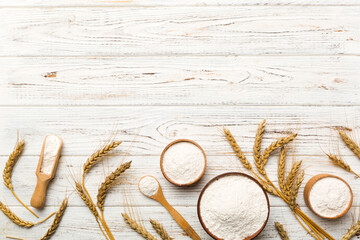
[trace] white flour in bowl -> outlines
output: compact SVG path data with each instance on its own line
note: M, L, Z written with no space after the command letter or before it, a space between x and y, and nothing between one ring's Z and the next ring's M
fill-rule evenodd
M168 178L175 182L179 184L187 184L199 178L203 171L205 166L205 157L202 151L195 144L188 142L179 142L172 145L167 149L163 156L163 160L162 165L163 165L163 169Z
M311 205L313 210L320 215L324 217L335 217L339 215L344 212L349 205L351 200L351 193L349 188L344 182L339 179L332 177L326 177L317 181L312 187L310 191L309 197L309 201Z
M52 135L50 135L46 137L42 163L40 170L40 172L44 173L45 174L51 174L59 149L61 145L61 140L58 136Z
M252 235L261 229L267 218L268 214L268 203L265 195L261 187L254 181L244 176L238 175L229 175L220 178L211 183L205 190L200 201L200 214L204 224L212 234L219 238L226 240L242 240Z
M150 176L146 176L141 179L140 178L139 187L140 191L145 195L149 197L153 196L158 191L159 185L159 184L156 179Z

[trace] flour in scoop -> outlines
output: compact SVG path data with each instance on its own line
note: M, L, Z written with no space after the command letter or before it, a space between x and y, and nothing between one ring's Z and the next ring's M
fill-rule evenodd
M140 191L145 195L149 197L150 197L157 193L159 186L159 184L156 179L150 176L146 176L141 179L140 178L139 187Z
M341 214L348 208L351 201L351 193L349 187L341 180L337 178L331 177L326 177L317 181L312 187L309 196L309 200L313 210L320 215L324 217L335 217Z
M267 199L261 187L254 181L247 177L239 175L229 175L220 178L211 183L205 190L200 201L200 214L204 224L212 234L221 239L228 240L242 240L252 235L261 229L266 221L268 214L268 204Z
M205 167L205 157L202 151L199 147L192 143L183 141L185 142L179 142L172 145L167 149L163 156L162 164L165 174L174 182L180 184L187 184L194 181L200 177Z
M54 135L50 135L46 137L43 155L42 166L41 164L40 172L46 174L51 174L59 149L61 146L61 139L58 137Z

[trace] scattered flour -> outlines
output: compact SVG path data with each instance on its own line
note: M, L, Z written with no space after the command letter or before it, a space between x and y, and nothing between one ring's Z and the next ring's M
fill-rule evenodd
M268 203L263 191L257 183L246 177L238 175L230 175L218 179L210 184L203 193L200 203L200 214L205 225L216 237L226 240L242 240L254 234L262 227L266 220L268 215Z
M145 195L149 197L153 196L158 191L159 185L159 184L156 179L150 176L145 176L147 177L143 177L139 182L139 188L141 192Z
M40 173L41 172L45 174L51 174L57 154L61 145L61 140L58 136L52 135L50 135L46 137L44 150L42 164L40 169Z
M178 142L169 147L166 151L163 156L163 169L166 175L173 181L179 184L187 184L199 178L202 173L205 166L205 158L203 152L195 144L188 142Z
M314 211L320 215L326 217L335 217L339 215L344 212L349 205L351 200L351 195L349 187L345 183L339 179L332 177L327 177L321 179L315 183L312 187L310 191L309 198L310 203Z

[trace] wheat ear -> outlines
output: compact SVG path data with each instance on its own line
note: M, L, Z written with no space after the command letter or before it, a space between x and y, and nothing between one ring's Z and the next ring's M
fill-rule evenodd
M360 159L360 148L347 134L343 131L338 131L343 141L354 154Z
M289 204L291 209L295 210L296 206L296 199L301 185L304 179L304 171L301 171L301 172L297 177L293 187L292 188L290 194L289 200Z
M258 181L263 188L264 190L273 195L280 197L280 194L270 185L264 181L265 180L258 179Z
M252 168L251 164L249 163L244 154L237 143L235 139L229 130L225 128L223 128L224 133L229 143L239 159L243 165L246 169L251 170Z
M350 165L345 162L341 157L337 157L336 155L324 153L328 156L329 159L333 164L338 166L349 172L353 173L354 174L358 177L360 177L360 175L356 173L351 169Z
M341 240L348 240L352 238L354 236L355 236L358 231L360 231L360 222L359 220L356 224L351 227L347 233L343 236Z
M110 143L109 143L99 150L95 152L88 158L83 167L83 171L85 175L96 163L97 163L101 160L103 156L104 156L111 151L117 147L123 142L119 141L114 141Z
M12 173L16 163L24 149L25 142L26 141L22 140L21 141L17 140L17 141L14 148L12 152L9 156L8 160L6 163L3 173L3 178L5 186L10 189L10 190L16 199L30 212L36 217L39 218L37 214L36 214L20 200L20 198L15 194L12 183Z
M286 190L285 172L286 165L287 149L284 147L281 148L279 159L278 162L278 178L280 189L287 199L289 198L289 194Z
M52 224L46 233L41 239L42 240L50 239L51 237L56 231L59 226L66 209L68 204L68 200L69 199L65 198L62 203L58 211L56 212L55 217Z
M80 197L92 213L95 217L96 218L98 218L98 213L96 209L96 207L91 201L87 195L84 191L83 187L82 186L79 182L75 181L75 184L76 190Z
M123 218L124 220L128 225L145 239L150 240L158 240L148 232L144 227L139 224L134 220L127 215L126 213L122 213Z
M105 199L107 192L112 186L115 180L124 172L131 166L131 160L130 162L124 163L109 175L106 177L104 182L103 182L98 190L97 199L97 205L101 212L103 212Z
M303 161L300 161L293 163L290 171L287 177L286 182L286 192L290 193L293 186L294 181L300 169L302 162Z
M271 153L275 151L275 150L284 146L292 141L296 138L297 134L292 134L286 137L282 137L280 138L276 141L270 144L270 146L265 149L261 159L263 165L267 165L266 164L269 158Z
M164 228L162 224L161 225L158 221L151 219L150 218L150 222L152 226L159 235L160 236L162 240L172 240L173 238L172 239Z
M255 161L255 165L259 168L261 164L261 145L263 136L265 129L266 124L266 120L265 119L259 124L255 138L253 149L253 156Z
M13 222L17 225L20 226L27 228L29 228L35 225L36 224L28 221L25 221L21 219L17 216L8 208L1 202L0 203L0 208L3 213Z
M278 222L275 222L275 226L277 230L277 231L280 236L282 240L290 240L287 233L284 228L283 225Z

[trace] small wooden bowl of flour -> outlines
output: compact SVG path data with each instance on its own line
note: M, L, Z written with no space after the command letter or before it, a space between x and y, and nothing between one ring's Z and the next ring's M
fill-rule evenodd
M197 182L204 174L206 167L207 161L206 156L204 151L199 144L191 140L185 139L179 139L172 142L166 146L161 155L160 160L160 167L163 174L166 179L171 183L178 186L188 186L193 184Z
M268 221L270 212L270 206L267 194L256 179L250 176L242 173L234 172L229 172L218 176L209 181L201 192L198 200L197 211L200 222L205 231L213 238L217 240L250 240L258 236L265 227Z
M316 214L321 217L327 219L336 219L341 217L347 213L351 206L353 201L353 194L351 188L347 182L341 178L337 176L328 174L320 174L311 178L307 183L304 189L304 198L305 202L310 209Z

